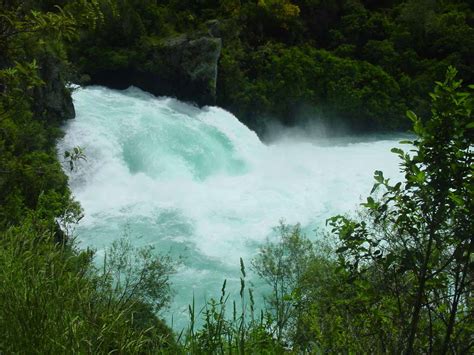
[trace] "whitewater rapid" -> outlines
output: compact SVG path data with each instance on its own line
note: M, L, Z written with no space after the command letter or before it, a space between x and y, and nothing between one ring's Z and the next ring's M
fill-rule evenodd
M67 171L73 193L84 209L85 217L75 231L83 247L92 246L100 256L106 246L126 232L136 246L152 244L160 250L182 258L182 263L172 281L176 294L168 316L184 325L184 314L194 295L198 303L218 295L224 278L237 283L239 276L239 258L243 257L248 266L266 238L276 238L272 230L283 219L290 224L299 222L310 237L317 238L311 230L323 226L327 218L336 214L353 212L371 190L373 170L383 170L386 176L398 177L398 159L389 149L397 145L400 137L371 138L364 141L338 140L321 142L308 140L282 139L269 145L263 144L255 134L228 112L216 107L197 108L170 98L157 98L134 88L123 91L116 91L98 87L76 89L73 96L77 117L64 125L65 135L58 145L58 155L76 146L83 147L88 161L78 163L74 172Z

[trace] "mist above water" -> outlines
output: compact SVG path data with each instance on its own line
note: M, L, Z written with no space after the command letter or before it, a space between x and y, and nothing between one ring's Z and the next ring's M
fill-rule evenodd
M218 295L224 279L238 287L239 257L249 264L266 238L276 238L272 230L283 218L288 224L300 223L311 238L313 228L323 226L327 218L336 214L353 212L371 190L373 170L383 170L386 176L398 177L398 159L389 150L398 143L400 137L383 137L332 139L313 138L308 132L289 131L274 136L269 145L263 144L256 135L231 114L217 107L197 108L169 98L157 98L134 88L119 92L96 86L75 91L73 96L77 117L65 126L65 136L58 145L58 154L75 146L83 147L88 162L81 162L73 172L68 172L73 193L84 208L85 216L76 232L82 247L93 246L100 253L126 230L135 245L153 244L160 250L182 257L183 262L173 280L176 295L169 313L178 325L184 324L185 312L194 295L198 303Z

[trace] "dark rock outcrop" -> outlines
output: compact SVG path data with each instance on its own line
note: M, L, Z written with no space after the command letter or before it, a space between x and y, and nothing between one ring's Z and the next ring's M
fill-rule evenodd
M184 100L194 101L200 105L214 104L216 97L217 65L221 49L221 40L216 38L204 37L196 39L189 39L184 36L179 37L164 41L162 45L152 50L150 54L152 59L150 63L142 73L147 77L149 73L154 78L146 84L150 84L144 89L157 94L164 94L176 96Z
M39 75L45 84L35 88L34 95L33 111L38 116L53 122L58 122L76 117L70 91L66 88L66 83L63 77L63 64L60 59L50 54L45 54L39 61Z
M182 35L164 40L159 44L152 47L144 54L145 59L143 63L134 63L127 69L105 71L91 73L92 83L104 85L114 88L123 89L131 85L136 86L157 96L172 96L181 100L194 102L201 106L215 104L216 98L217 69L222 45L220 38L211 37L207 35L195 38Z

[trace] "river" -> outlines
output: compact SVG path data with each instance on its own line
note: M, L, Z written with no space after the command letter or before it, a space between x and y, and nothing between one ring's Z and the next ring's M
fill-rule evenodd
M353 213L371 190L374 170L381 170L389 177L399 177L397 156L389 151L397 145L402 136L374 136L362 138L326 139L279 135L279 139L267 145L233 115L217 107L198 108L169 98L157 98L135 88L119 91L98 87L78 88L73 95L77 116L64 126L65 136L58 144L58 155L78 145L83 148L88 160L78 162L74 171L67 171L73 193L84 209L85 216L75 230L80 246L96 248L99 259L110 242L126 234L137 247L150 244L163 253L169 253L175 258L181 257L182 262L172 279L175 295L169 311L163 314L164 318L179 328L185 325L187 307L194 297L199 304L212 297L219 297L222 280L227 279L231 291L239 287L239 257L243 258L248 267L263 242L277 238L272 229L283 219L288 224L299 223L310 238L321 237L314 229L324 230L325 219L336 214ZM260 285L257 281L254 286L259 289Z

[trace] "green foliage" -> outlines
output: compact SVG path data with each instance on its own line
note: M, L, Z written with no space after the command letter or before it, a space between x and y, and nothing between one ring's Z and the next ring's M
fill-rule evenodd
M324 0L204 1L73 0L55 1L6 1L0 12L0 245L0 352L11 353L159 353L282 353L286 351L326 353L472 353L473 314L472 303L473 249L473 90L463 91L451 68L444 82L437 82L429 105L427 93L449 64L457 66L463 79L470 84L474 77L471 55L474 51L473 8L467 1L328 1ZM217 18L224 46L219 66L218 103L236 112L249 126L263 131L267 120L276 118L287 124L297 124L304 108L310 120L323 115L329 123L339 118L351 127L363 130L403 128L411 122L418 138L410 143L412 151L393 150L400 158L404 181L393 183L377 170L373 195L369 196L359 219L336 216L329 221L340 240L336 250L307 240L298 227L280 226L280 241L265 244L253 264L255 271L270 287L266 310L257 316L253 290L248 288L243 261L239 304L229 305L225 282L219 300L211 300L200 312L190 306L190 327L176 343L170 329L155 315L167 306L171 296L169 278L175 266L166 256L158 257L153 249L136 250L124 239L109 248L101 269L94 266L92 252L76 250L71 238L74 226L82 217L81 207L72 198L54 146L63 116L38 104L39 93L49 85L43 73L49 59L57 69L62 86L68 77L68 56L82 73L96 75L103 71L125 70L151 59L142 57L148 47L156 46L165 37L184 32L199 36L207 32L205 21ZM85 157L81 147L62 153L71 170ZM203 327L196 327L198 317L203 317ZM400 116L409 107L407 121Z
M472 21L474 13L465 1L449 1L441 2L414 0L375 2L354 0L330 1L321 0L209 1L172 1L160 2L127 0L118 2L110 0L111 5L101 6L116 9L104 11L103 24L81 32L81 39L71 47L72 57L81 69L99 82L102 77L114 73L124 76L132 69L140 69L151 58L142 58L149 47L170 36L185 33L193 37L208 35L207 20L218 19L218 34L223 40L223 50L219 65L217 92L217 104L231 110L251 128L263 133L268 120L277 120L289 125L297 124L303 119L315 120L323 117L329 125L337 125L341 122L348 127L359 131L405 129L410 126L404 115L406 108L416 110L424 120L430 116L428 93L432 90L434 81L440 79L447 66L454 64L469 83L474 79L471 55L474 50Z
M68 216L68 223L74 219L71 210L78 218L80 214L80 207L71 208L73 204L67 185L67 180L57 160L54 144L58 134L58 118L56 112L40 109L42 105L39 101L46 84L42 77L42 67L49 58L63 57L64 53L63 42L75 38L77 22L72 15L58 7L54 8L56 12L43 12L24 6L11 4L1 9L0 24L0 47L3 52L0 61L0 230L19 223L31 212L39 213L44 223L53 230L57 230L56 219L63 220L61 216Z
M65 175L58 160L55 143L59 135L59 123L67 118L45 105L45 92L55 86L64 94L65 42L77 39L78 29L91 19L95 1L79 1L72 4L83 11L79 17L52 4L37 4L9 2L0 10L0 245L0 313L0 353L108 353L117 351L123 353L148 353L166 349L173 353L176 346L172 332L154 313L169 303L169 275L174 269L166 257L157 257L151 249L135 251L123 244L114 246L104 267L99 270L94 267L92 252L76 250L72 238L73 228L82 217L80 205L72 199ZM85 157L81 148L77 147L64 154L71 168ZM57 73L54 77L44 77L45 72ZM51 11L40 11L40 6L48 7Z
M399 86L390 76L379 67L365 62L339 58L324 50L316 50L310 47L286 47L268 44L255 52L246 66L238 69L252 79L246 79L244 74L239 75L239 87L234 86L223 77L220 84L225 87L225 94L230 97L239 117L246 123L255 128L261 128L251 119L255 117L276 116L284 117L286 123L293 124L301 120L301 109L313 105L315 113L311 119L321 115L329 125L332 120L345 115L347 124L356 129L363 130L386 127L395 128L404 127L397 119L397 112L405 108ZM226 65L233 65L225 70L235 70L235 62L228 62L225 55ZM233 76L228 80L236 80Z
M271 315L274 322L275 333L278 340L288 336L289 330L293 328L296 316L298 304L296 289L307 269L309 264L314 257L313 245L301 233L299 224L293 227L287 226L281 223L277 231L280 239L276 243L268 242L261 248L259 256L254 260L252 264L258 276L263 280L271 287L271 294L265 298L266 302L266 309Z
M449 68L444 82L438 82L432 97L432 118L424 123L412 111L407 114L419 139L405 143L413 145L410 155L399 148L391 150L402 160L401 169L406 181L393 184L379 170L375 174L375 183L373 191L382 190L384 195L377 199L369 197L364 205L368 215L361 221L351 220L340 216L332 218L330 223L340 239L341 245L338 251L342 264L350 273L356 285L362 283L374 291L374 278L384 279L388 293L384 296L393 299L382 304L384 313L397 324L397 335L389 328L383 329L388 336L379 340L391 351L398 352L402 350L408 353L423 351L442 353L449 351L464 353L471 348L468 340L473 320L471 307L473 224L472 217L474 210L472 173L474 132L469 128L473 120L474 96L472 92L461 91L461 82L455 80L456 70Z
M169 256L157 256L156 252L152 246L145 247L140 249L133 247L130 240L126 237L114 242L105 254L104 260L104 264L102 269L103 277L106 283L107 293L112 294L115 299L125 304L132 302L139 302L144 305L147 305L153 313L157 313L167 306L171 298L171 292L169 278L174 271L174 264Z
M42 232L30 222L19 227L10 229L0 234L0 278L2 286L0 290L0 330L2 334L0 341L0 351L7 353L28 353L33 354L56 353L109 353L114 350L123 353L134 353L153 352L157 349L171 349L176 346L171 332L148 308L148 304L160 305L166 302L167 278L171 264L165 264L166 260L153 258L148 251L140 251L136 256L142 261L136 266L129 257L124 260L122 256L130 251L126 244L114 246L108 261L101 272L93 267L91 251L78 251L68 248L59 248L55 245L49 232ZM151 276L156 277L163 282L160 293L147 294L147 303L143 302L143 290L149 289ZM118 272L124 276L120 279L110 277ZM146 275L141 279L136 279L137 270L139 275Z

